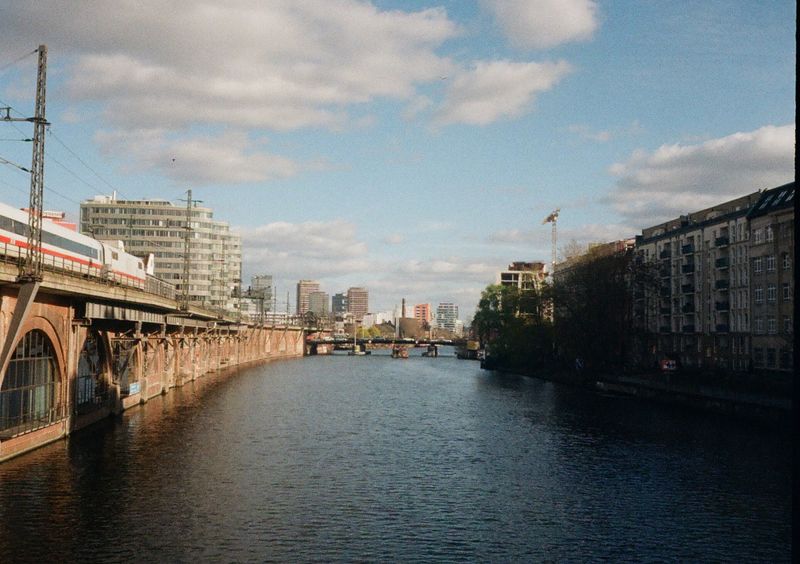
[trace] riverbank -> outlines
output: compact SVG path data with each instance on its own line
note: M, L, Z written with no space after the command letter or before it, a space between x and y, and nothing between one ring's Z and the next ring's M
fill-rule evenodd
M655 372L623 375L596 372L592 373L577 373L573 371L549 369L531 370L517 369L495 366L482 362L481 367L485 369L518 374L553 382L580 387L600 393L608 393L638 398L647 401L675 405L691 409L730 415L772 425L782 426L791 424L792 412L791 394L757 392L722 386L699 374L693 381L685 375L679 376Z

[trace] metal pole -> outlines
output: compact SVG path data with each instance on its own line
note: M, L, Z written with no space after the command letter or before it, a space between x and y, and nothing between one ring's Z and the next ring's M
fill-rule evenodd
M184 246L184 256L182 282L182 293L180 306L182 310L188 310L189 296L189 282L190 260L191 232L191 218L192 196L192 189L187 190L187 201L185 225Z
M27 246L25 260L19 274L19 279L30 280L42 280L42 254L41 249L42 235L41 231L43 210L44 164L44 154L45 128L48 124L45 118L47 49L45 45L39 45L38 69L35 107L33 143L31 177Z

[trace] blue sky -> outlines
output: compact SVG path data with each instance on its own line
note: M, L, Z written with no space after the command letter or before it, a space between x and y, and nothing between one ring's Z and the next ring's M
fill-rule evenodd
M187 188L244 236L244 280L257 273L273 274L281 296L301 278L317 279L330 294L355 286L367 286L373 312L401 303L455 301L468 322L482 289L512 260L550 260L550 229L540 221L559 206L559 246L633 236L645 226L746 193L790 181L794 173L795 2L609 2L585 0L375 1L338 0L204 3L191 1L119 3L0 2L0 106L10 105L21 115L33 115L36 56L28 54L42 42L49 47L47 115L53 126L46 142L46 207L77 215L78 201L116 189L124 198L182 198ZM29 167L31 145L17 141L27 129L0 123L0 157ZM28 177L11 166L0 166L1 200L21 207L27 203Z

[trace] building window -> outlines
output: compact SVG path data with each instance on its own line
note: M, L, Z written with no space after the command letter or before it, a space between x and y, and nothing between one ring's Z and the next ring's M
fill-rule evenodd
M767 302L770 303L775 303L777 294L776 284L768 284L767 289Z
M773 229L771 226L767 226L766 228L765 226L765 237L767 242L772 242L774 239L774 234Z
M764 353L763 348L759 347L755 347L753 350L753 359L755 367L763 367L764 363Z
M776 368L776 349L772 348L768 348L766 352L767 352L766 357L766 364L768 368Z
M762 233L761 229L757 229L753 231L753 244L760 244L762 241Z
M767 330L769 334L773 334L777 333L777 327L776 318L773 316L768 316L767 321Z
M49 339L43 331L33 330L26 334L19 343L9 362L0 391L0 431L9 431L13 434L37 428L55 421L57 416L57 391L58 377L54 351Z
M791 299L791 288L789 283L783 283L782 286L782 297L783 301L790 301Z
M766 268L767 272L774 272L775 270L776 262L775 257L774 255L770 255L766 257Z
M761 273L763 270L763 266L762 257L757 257L753 259L753 269L754 273Z
M764 332L764 321L762 317L759 316L754 318L754 331L755 333L760 334Z
M784 253L783 255L782 262L782 266L783 270L789 270L791 266L791 261L789 253Z
M783 332L786 334L791 334L793 329L792 322L792 318L787 316L783 318Z
M757 304L763 304L764 300L764 292L763 287L759 286L754 289L754 303Z

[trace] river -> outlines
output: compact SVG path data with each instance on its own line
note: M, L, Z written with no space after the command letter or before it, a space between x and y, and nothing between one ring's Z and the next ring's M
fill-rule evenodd
M483 371L475 363L448 356L423 359L417 349L409 359L391 359L385 351L364 357L330 356L278 362L247 368L231 376L210 375L56 443L0 465L0 561L120 562L495 561L740 561L789 562L791 554L791 441L788 435L730 418L592 393L534 379Z

